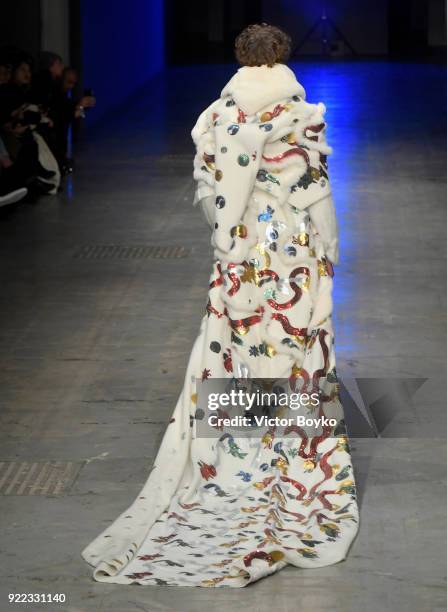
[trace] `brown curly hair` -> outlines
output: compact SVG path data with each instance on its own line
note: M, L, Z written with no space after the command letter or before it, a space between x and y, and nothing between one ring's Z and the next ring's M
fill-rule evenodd
M278 27L264 23L248 25L238 36L235 41L235 57L242 66L258 66L266 64L271 67L276 63L285 63L291 54L291 39L288 34Z

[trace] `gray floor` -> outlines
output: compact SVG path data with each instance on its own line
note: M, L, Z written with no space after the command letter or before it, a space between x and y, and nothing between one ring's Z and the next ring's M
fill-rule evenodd
M447 611L446 506L447 428L441 382L446 373L446 239L447 208L446 69L438 65L369 63L304 64L296 68L311 101L323 100L328 106L329 138L335 150L330 166L342 235L342 261L336 272L336 337L339 371L348 376L390 378L431 378L407 412L397 416L391 433L379 439L361 438L351 440L361 502L361 531L346 562L316 571L290 568L245 589L197 589L106 585L93 582L90 568L81 559L80 550L131 502L146 479L153 457L182 385L185 366L205 304L210 261L207 230L191 204L193 190L189 136L193 118L219 90L232 67L178 69L158 79L130 103L127 110L96 128L78 154L78 167L64 194L4 212L0 221L1 309L0 344L1 462L72 462L73 477L65 490L41 495L18 495L16 488L2 489L0 611L18 608L8 604L7 593L66 593L67 604L28 605L20 608L88 612L239 610L245 607L259 611ZM134 259L78 257L81 247L98 244L184 246L189 256L178 259Z

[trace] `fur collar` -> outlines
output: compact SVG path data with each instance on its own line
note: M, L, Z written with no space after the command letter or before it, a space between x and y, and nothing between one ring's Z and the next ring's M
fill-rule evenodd
M305 99L305 90L297 80L293 71L284 64L279 63L270 68L266 65L249 67L245 66L241 67L222 90L221 97L232 97L239 108L249 115L254 114L268 105L285 98L297 95Z

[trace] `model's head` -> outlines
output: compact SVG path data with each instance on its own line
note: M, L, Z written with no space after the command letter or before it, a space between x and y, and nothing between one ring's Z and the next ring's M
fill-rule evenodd
M258 66L265 65L272 66L276 63L284 63L288 60L291 50L291 39L289 35L280 28L265 23L249 25L238 35L235 41L235 52L236 58L242 66Z

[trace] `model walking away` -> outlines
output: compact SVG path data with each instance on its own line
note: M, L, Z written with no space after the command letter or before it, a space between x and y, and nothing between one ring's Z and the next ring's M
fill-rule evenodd
M95 580L122 584L241 587L290 565L303 568L318 568L344 560L358 529L358 512L352 463L338 395L331 316L332 306L333 265L338 261L337 227L328 175L327 156L331 151L325 140L325 104L308 104L304 90L285 63L290 51L290 39L281 29L265 24L248 26L236 39L236 55L241 67L223 89L220 97L201 114L191 134L197 149L193 172L197 183L195 202L203 209L212 229L214 259L206 310L189 360L184 385L148 479L133 503L82 551L84 559L93 566ZM323 435L307 436L304 431L279 433L273 426L262 438L237 437L224 433L211 437L198 436L198 421L204 416L197 404L198 381L217 379L287 379L301 388L319 388L322 399L319 414L341 414L336 430L323 429Z

